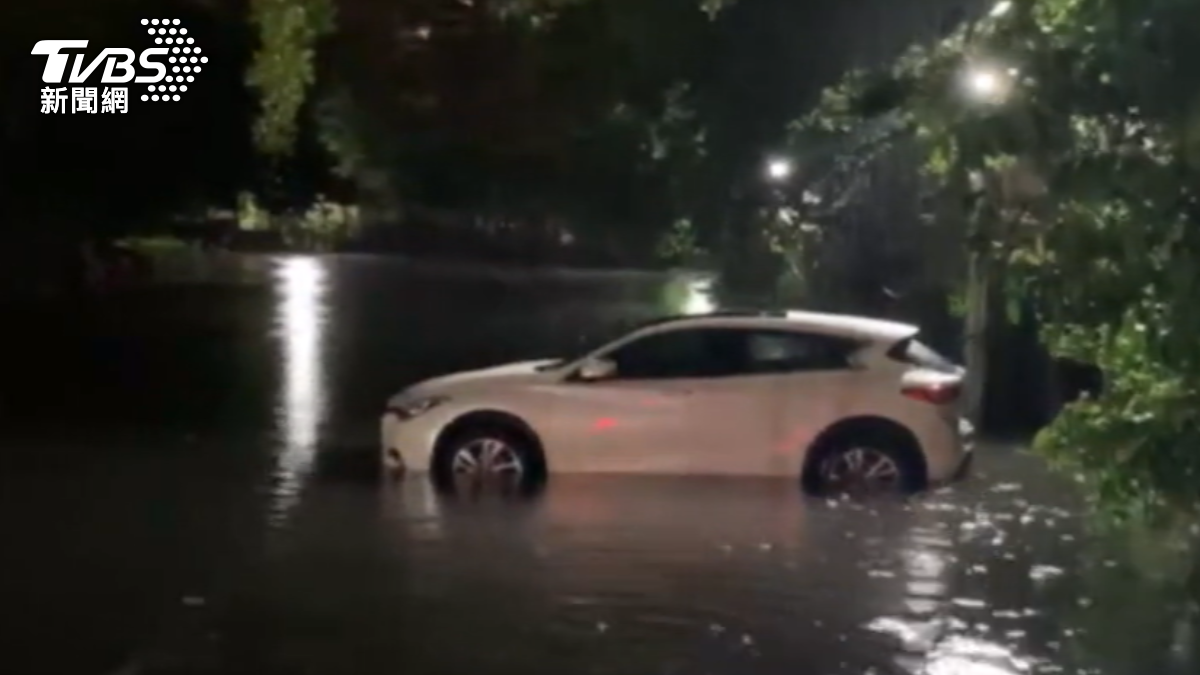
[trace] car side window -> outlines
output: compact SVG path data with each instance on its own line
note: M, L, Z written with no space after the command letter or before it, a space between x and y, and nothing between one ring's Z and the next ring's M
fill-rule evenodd
M745 344L739 332L715 329L683 329L651 334L620 347L606 356L616 364L616 379L667 379L717 377L739 374L745 370Z
M832 336L785 331L753 331L748 336L748 352L749 370L756 373L774 373L847 369L850 365L849 357L859 346L853 341Z

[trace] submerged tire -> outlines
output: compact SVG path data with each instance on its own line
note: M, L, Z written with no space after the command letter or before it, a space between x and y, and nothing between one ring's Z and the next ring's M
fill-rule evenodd
M445 493L460 494L473 494L481 492L497 492L501 494L530 494L544 485L545 470L540 451L532 440L516 430L502 424L471 425L452 434L437 446L431 465L431 477L436 487Z
M906 495L924 489L926 481L923 464L919 459L919 451L898 434L880 433L842 434L816 447L803 477L804 489L818 495Z

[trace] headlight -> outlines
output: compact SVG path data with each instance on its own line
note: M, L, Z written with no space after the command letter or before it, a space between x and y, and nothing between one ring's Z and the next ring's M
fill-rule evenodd
M448 397L440 396L429 396L388 406L387 412L395 416L401 420L407 420L418 416L449 400Z

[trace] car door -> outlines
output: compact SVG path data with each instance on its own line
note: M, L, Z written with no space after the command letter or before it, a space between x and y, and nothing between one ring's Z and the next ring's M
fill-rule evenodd
M730 368L714 350L713 330L701 328L658 329L595 355L613 362L616 368L612 376L600 381L583 381L567 375L558 398L559 430L575 429L569 438L562 438L561 466L568 469L621 472L679 472L688 466L686 451L682 449L711 431L717 425L701 418L711 401L703 395L714 374Z
M679 447L688 449L674 457L681 472L797 476L803 448L833 420L854 407L857 387L852 386L856 372L850 366L850 355L860 347L856 342L836 337L789 330L745 327L711 330L710 349L720 367L701 383L696 382L688 399L688 415L684 441Z
M756 330L749 339L749 368L759 374L770 393L772 409L775 419L772 425L775 435L770 444L774 449L769 461L772 472L798 475L804 451L819 434L835 421L853 413L861 407L861 387L856 385L864 375L852 367L851 355L862 347L857 341L836 336L787 330Z
M774 380L757 371L751 359L750 340L755 332L745 327L709 328L704 333L707 358L704 376L700 378L682 378L672 383L685 393L686 415L678 432L678 440L670 447L664 448L660 459L671 471L690 474L771 474L769 463L774 440L778 435L779 412Z
M641 336L598 356L616 364L616 374L602 382L565 382L568 392L558 400L571 401L564 419L576 419L575 427L588 432L571 443L576 450L570 454L590 470L625 472L718 473L749 471L743 457L765 446L773 436L774 411L763 403L770 384L746 370L744 330L725 328L676 328Z

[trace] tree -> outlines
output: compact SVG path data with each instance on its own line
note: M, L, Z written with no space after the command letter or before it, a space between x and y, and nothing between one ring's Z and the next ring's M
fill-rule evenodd
M709 31L713 4L689 0L467 4L444 0L414 1L369 9L343 6L338 27L322 48L313 109L321 137L343 173L360 185L364 199L450 210L534 228L543 221L565 222L576 242L650 254L659 236L677 220L676 205L686 174L697 165L701 148L688 77L695 72ZM663 37L661 25L676 28Z
M887 113L921 146L926 171L958 221L969 267L968 296L986 297L993 282L1037 307L1047 345L1056 354L1099 365L1108 377L1103 395L1071 404L1037 440L1036 448L1058 466L1077 475L1095 501L1120 518L1195 509L1200 502L1200 456L1190 450L1200 439L1200 344L1194 339L1200 319L1193 302L1200 290L1200 116L1200 74L1189 67L1200 55L1200 2L1189 0L1015 0L997 3L987 16L962 26L942 42L915 47L888 69L851 78L829 93L804 127L842 133ZM968 325L984 310L976 298Z
M254 126L254 137L259 150L267 156L283 157L291 154L297 136L300 112L316 79L316 53L319 41L334 29L334 0L250 0L250 22L257 28L259 44L247 73L247 83L259 92L259 114Z
M262 151L268 155L287 156L295 140L299 116L306 100L317 81L317 53L322 41L334 32L336 25L336 0L250 0L250 20L258 30L259 46L247 75L248 83L260 93L260 116L255 127L255 136ZM500 20L517 22L532 30L542 30L558 21L566 14L599 9L603 4L592 0L494 0L471 3L446 3L436 1L411 0L400 4L402 13L415 18L413 29L419 29L449 8L471 7L471 14L492 16ZM712 15L730 0L688 0L691 6ZM651 43L643 41L638 47L642 49L653 48Z

